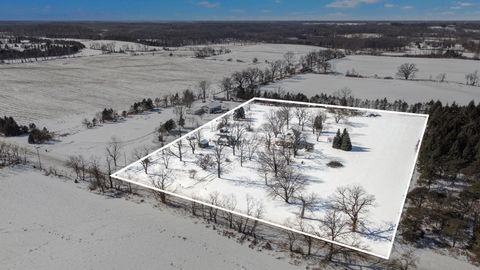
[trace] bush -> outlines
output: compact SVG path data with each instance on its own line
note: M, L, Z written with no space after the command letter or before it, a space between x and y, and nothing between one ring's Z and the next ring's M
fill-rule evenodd
M35 128L31 130L28 139L28 143L31 144L40 144L48 141L52 139L53 139L53 134L50 132L44 127L42 130Z
M329 161L331 162L327 163L327 166L331 168L340 168L345 166L340 162L338 161Z
M214 161L211 155L207 154L205 155L199 155L197 159L197 165L203 169L204 170L206 170L211 167L214 166Z

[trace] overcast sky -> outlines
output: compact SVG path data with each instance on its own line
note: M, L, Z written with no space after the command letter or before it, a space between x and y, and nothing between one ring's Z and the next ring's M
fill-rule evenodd
M480 0L470 1L419 0L392 1L388 0L207 0L130 0L16 0L0 0L0 20L480 20Z

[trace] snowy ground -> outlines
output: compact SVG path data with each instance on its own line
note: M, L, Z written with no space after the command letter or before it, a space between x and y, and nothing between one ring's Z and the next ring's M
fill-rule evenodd
M0 247L0 262L2 269L158 269L297 269L288 263L289 259L279 254L271 254L267 251L260 252L220 235L216 230L208 229L201 223L194 222L184 214L168 208L157 209L148 203L137 203L123 199L117 199L91 193L80 185L57 178L47 177L36 171L18 168L0 170Z
M328 115L319 143L308 127L303 133L307 141L315 144L313 152L301 151L292 164L295 170L302 172L308 183L304 191L318 193L321 202L309 218L303 221L314 228L305 232L312 234L325 235L318 223L325 211L325 205L338 187L356 184L360 185L370 194L376 196L376 205L369 213L364 234L350 233L335 242L350 245L356 241L360 241L360 249L381 257L388 257L393 240L393 235L398 222L415 161L417 150L416 145L421 140L427 117L421 115L401 114L381 111L379 117L354 116L337 124L325 108L309 108L310 113L314 115L321 110ZM171 177L171 184L166 190L172 193L210 203L209 195L219 193L222 201L231 196L237 202L235 212L247 214L246 196L251 196L264 206L262 219L277 225L283 225L289 219L294 221L299 212L299 205L289 204L269 196L269 189L265 186L263 176L258 173L259 165L256 156L241 167L238 154L234 157L229 147L225 149L225 155L230 161L223 165L225 169L221 178L217 177L216 167L203 171L197 164L198 155L214 154L214 146L191 153L187 142L184 138L184 146L183 162L172 156L168 166L168 173ZM140 162L135 163L120 171L115 176L149 187L156 187L151 183L158 180L158 175L166 170L162 158L164 151L161 149L151 154L150 159L153 163L146 174ZM250 125L253 130L247 132L245 137L262 136L261 127L265 121L265 115L279 107L259 104L255 102L245 106L248 115L246 121L238 121L242 125ZM345 127L351 135L353 150L349 152L333 149L330 140L338 129L343 130ZM218 132L216 127L220 120L215 120L200 128L202 139L208 139L212 144L217 140ZM326 167L327 163L334 160L343 162L345 167L338 169ZM291 119L292 127L301 130L296 124L297 118ZM189 176L190 170L196 170L197 174L193 177ZM261 141L258 146L259 151L265 147ZM175 153L177 148L174 144L170 149ZM377 235L372 231L384 231Z
M371 77L377 75L380 77L384 77L389 76L395 78L398 67L404 63L415 63L419 71L416 75L416 79L431 79L435 80L440 73L446 73L446 81L465 83L465 75L466 75L480 69L480 61L472 60L450 59L416 58L380 56L356 55L352 55L335 61L334 60L335 70L343 74L353 69L361 75Z
M106 152L105 148L111 142L113 138L120 143L121 149L121 154L120 163L123 167L139 158L133 156L135 151L147 147L153 149L158 149L161 145L158 139L158 129L160 125L170 119L177 119L173 108L161 108L156 111L150 112L146 112L142 114L129 116L125 119L117 122L104 123L94 128L90 129L85 128L81 123L82 119L87 116L80 115L48 120L42 122L56 134L55 141L47 144L37 145L28 144L26 136L2 138L5 140L27 148L34 154L38 146L43 158L47 160L54 161L47 164L58 168L61 163L73 155L80 155L87 159L96 158L100 163L104 163ZM193 129L218 116L218 114L205 114L201 117L190 114L185 114L185 129ZM222 102L223 106L230 108L237 106L237 103L231 102ZM192 106L200 106L208 103L195 102ZM174 140L173 136L170 140Z
M352 91L352 95L357 98L374 100L386 98L390 101L401 99L410 104L418 102L427 102L433 100L439 100L446 104L450 104L454 101L458 104L464 105L468 104L471 100L480 101L480 87L462 85L457 83L444 83L425 81L390 80L369 78L354 78L341 75L305 74L286 79L264 87L262 89L267 90L276 91L280 88L286 92L297 93L302 93L309 97L321 93L332 94L341 89L347 87ZM381 59L383 57L376 57Z
M215 61L211 59L196 59L191 56L178 56L178 52L174 52L174 56L169 56L169 52L165 51L145 54L135 56L127 54L112 54L54 60L42 62L5 65L0 65L0 115L9 115L24 124L34 121L60 118L67 116L95 112L107 107L112 107L120 111L126 109L134 102L146 98L162 97L166 94L180 92L186 89L190 89L196 92L199 81L208 80L214 85L225 76L229 76L235 71L242 70L250 66L265 67L265 60L281 59L286 50L295 52L299 56L315 48L314 47L295 45L285 45L263 44L259 45L231 45L232 53L212 58L233 57L233 61ZM254 54L258 57L259 63L255 65L251 62ZM177 50L185 50L191 53L191 49L181 48ZM245 62L237 62L236 58L245 60Z

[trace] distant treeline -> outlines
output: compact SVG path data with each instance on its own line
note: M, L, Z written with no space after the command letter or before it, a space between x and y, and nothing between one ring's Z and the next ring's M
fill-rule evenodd
M10 39L8 43L4 44L0 47L0 60L24 59L37 58L54 57L74 54L78 52L85 47L82 43L74 41L60 40L55 40L31 38L23 37L18 37ZM19 47L20 40L30 40L28 47L19 50L18 45Z
M454 37L467 48L474 46L468 39L480 39L480 33L467 30L480 28L480 22L455 22L456 31L448 31L441 29L432 29L431 26L446 26L445 23L429 22L321 22L304 21L288 22L171 22L145 23L107 22L47 22L43 23L33 22L0 22L0 32L12 33L16 35L43 36L54 38L71 38L106 39L139 42L147 45L162 46L177 46L207 44L237 41L244 41L301 44L355 50L364 49L395 50L401 48L410 42L421 40L427 34L440 38L444 37L449 38ZM367 37L358 36L354 34L375 34Z

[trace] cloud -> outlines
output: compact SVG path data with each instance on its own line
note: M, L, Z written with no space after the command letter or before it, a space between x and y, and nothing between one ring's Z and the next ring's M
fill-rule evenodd
M410 5L406 5L401 8L405 10L413 9L414 7Z
M455 1L451 3L454 5L449 8L455 10L461 9L466 7L470 7L474 5L473 4L469 2L467 2Z
M384 5L385 8L392 8L396 6L394 4L386 3Z
M220 5L219 3L215 3L207 1L201 1L197 2L197 5L207 8L213 9L211 8L216 8Z
M332 8L353 8L360 4L371 4L379 2L379 0L335 0L335 1L328 4L325 6Z

